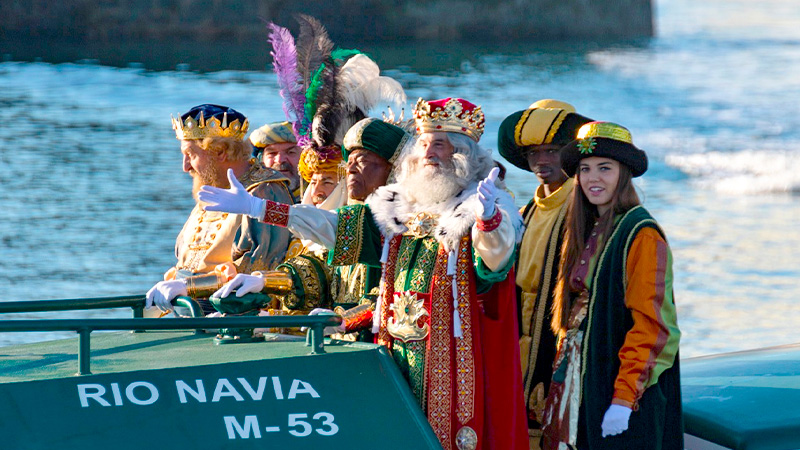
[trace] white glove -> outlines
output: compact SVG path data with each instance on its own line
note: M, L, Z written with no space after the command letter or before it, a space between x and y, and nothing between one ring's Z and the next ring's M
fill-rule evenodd
M204 185L198 193L198 199L205 204L204 209L208 211L218 211L236 214L245 214L255 219L259 219L263 218L266 206L265 200L254 196L249 193L235 177L232 169L228 169L227 176L232 188L226 189Z
M481 206L477 212L478 216L483 220L489 220L495 213L495 204L498 194L498 190L495 185L495 181L499 174L499 167L494 167L486 178L480 182L477 189L478 193L478 197Z
M161 311L167 312L173 309L171 302L175 297L188 295L186 284L181 280L160 281L152 287L146 294L146 308L154 306L158 307Z
M632 410L626 406L615 404L611 404L605 414L601 424L602 432L602 437L605 437L620 434L628 429L629 420Z
M345 329L344 322L338 326L333 326L325 327L323 333L326 337L336 333L344 333ZM309 312L308 316L321 315L336 315L336 313L330 309L320 308L316 308ZM302 327L300 331L306 331L309 327Z
M218 298L223 298L228 297L236 289L236 297L241 297L249 293L259 293L264 287L264 279L258 276L245 274L237 274L234 278L214 293L212 296Z

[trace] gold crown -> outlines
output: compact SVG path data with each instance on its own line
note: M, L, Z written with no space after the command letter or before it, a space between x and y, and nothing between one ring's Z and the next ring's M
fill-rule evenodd
M242 124L238 118L228 123L227 112L223 114L223 120L213 117L207 120L204 117L202 110L198 121L190 116L186 118L183 122L178 118L172 117L172 124L176 134L177 139L182 140L203 139L209 137L217 137L234 138L243 140L247 133L249 126L249 122L246 118Z
M464 134L478 142L484 130L485 118L482 108L462 99L454 98L448 98L427 102L420 98L415 106L413 113L416 123L418 133L439 132L454 132Z

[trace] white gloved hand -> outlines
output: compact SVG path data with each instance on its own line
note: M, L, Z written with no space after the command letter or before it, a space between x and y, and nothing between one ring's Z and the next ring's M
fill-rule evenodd
M264 287L264 279L258 276L245 274L237 274L234 278L214 293L212 296L218 298L223 298L228 297L235 289L236 293L236 297L241 297L249 293L260 293Z
M323 333L326 337L336 333L344 333L345 329L344 322L338 326L333 326L325 327ZM316 308L309 312L308 316L321 315L337 315L334 311L324 308ZM302 327L300 331L306 331L309 327Z
M621 405L615 404L611 404L605 414L601 424L602 432L602 437L605 437L620 434L628 429L629 419L632 412L631 408Z
M486 178L480 182L477 189L478 193L478 199L481 205L477 213L482 220L489 220L495 213L495 204L498 194L498 189L495 184L495 181L499 174L499 167L494 167Z
M204 185L198 193L198 199L205 204L204 209L208 211L218 211L236 214L244 214L256 219L263 218L266 205L265 200L254 196L249 193L235 177L232 169L228 169L227 175L231 188L227 189Z
M160 281L150 289L146 295L146 308L154 306L158 307L161 311L167 312L173 309L171 302L175 297L188 295L186 284L181 280Z

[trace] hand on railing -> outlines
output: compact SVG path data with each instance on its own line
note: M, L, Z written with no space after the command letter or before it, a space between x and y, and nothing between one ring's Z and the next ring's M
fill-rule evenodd
M154 306L158 307L161 311L168 312L173 309L171 302L175 297L188 295L186 284L180 280L170 280L166 281L162 281L153 286L146 294L146 308Z
M328 336L338 333L345 333L345 327L343 321L340 325L336 326L329 326L324 328L323 335ZM337 315L334 311L324 308L316 308L309 312L308 316L323 315ZM306 331L309 327L302 327L300 331Z

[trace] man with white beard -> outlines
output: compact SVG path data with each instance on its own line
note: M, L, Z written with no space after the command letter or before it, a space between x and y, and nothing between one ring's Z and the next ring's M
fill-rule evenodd
M205 298L214 292L239 272L250 273L254 271L274 269L283 259L289 244L290 234L284 229L268 226L247 216L209 211L198 200L177 239L175 250L178 262L164 274L164 281L159 282L147 292L147 307L155 306L165 312L173 309L171 303L176 296L187 295L198 300L206 314L215 311ZM192 177L195 199L200 186L209 185L226 188L230 185L225 172L230 171L236 183L258 198L282 202L291 202L292 198L288 190L288 180L276 171L268 168L250 156L250 147L243 141L249 125L246 117L234 109L223 106L204 104L193 108L173 121L173 127L180 142L183 159L183 170Z
M272 224L288 227L294 233L331 249L328 261L337 266L361 263L382 268L382 290L373 315L373 331L377 333L377 341L388 348L406 378L444 449L525 449L528 445L524 406L522 402L516 308L513 276L509 276L522 223L512 199L502 188L490 152L477 145L484 128L484 115L480 108L465 100L450 98L427 102L421 99L413 110L419 139L398 161L397 182L380 188L361 205L352 205L328 212L255 199L233 183L229 190L203 186L199 195L211 209L250 214Z

